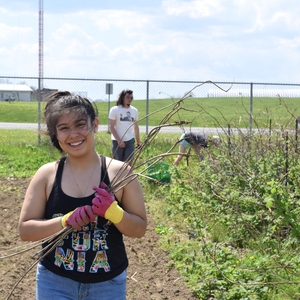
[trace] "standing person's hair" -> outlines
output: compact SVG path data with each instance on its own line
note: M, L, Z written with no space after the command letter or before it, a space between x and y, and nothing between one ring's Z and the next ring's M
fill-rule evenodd
M132 95L133 93L133 91L131 90L123 90L119 95L119 97L116 103L116 106L120 105L124 106L124 99L126 94Z
M82 97L78 95L74 95L69 92L65 91L62 91L51 94L47 99L47 103L45 107L44 114L44 118L46 125L46 133L50 138L53 145L56 148L61 152L63 152L62 148L61 148L57 139L57 133L56 128L58 120L63 114L67 114L75 111L80 118L89 119L90 123L90 130L93 130L93 122L98 114L97 107L92 105L92 103L86 98Z

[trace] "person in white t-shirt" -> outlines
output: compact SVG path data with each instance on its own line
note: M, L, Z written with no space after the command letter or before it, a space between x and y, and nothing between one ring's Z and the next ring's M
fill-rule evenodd
M138 119L138 110L131 105L133 98L133 90L123 90L119 95L116 105L111 108L109 114L109 128L111 133L112 145L112 154L115 159L122 161L131 161L135 147L135 141L139 147L140 141L139 127L137 123Z

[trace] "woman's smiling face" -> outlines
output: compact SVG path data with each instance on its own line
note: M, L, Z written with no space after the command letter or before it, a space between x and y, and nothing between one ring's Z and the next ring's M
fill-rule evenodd
M60 147L68 154L74 151L78 152L84 151L86 148L94 145L94 132L97 127L97 118L92 125L90 118L86 116L79 116L75 113L67 113L69 114L64 114L59 118L56 126L57 138L59 142Z

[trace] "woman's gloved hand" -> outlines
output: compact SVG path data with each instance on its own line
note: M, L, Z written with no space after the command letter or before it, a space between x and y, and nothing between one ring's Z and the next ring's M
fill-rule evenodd
M96 217L93 212L91 206L87 205L85 206L76 208L75 210L68 213L61 217L61 225L63 228L69 225L78 230L79 232L81 229L81 227L91 222L95 221Z
M110 193L106 191L107 186L103 183L101 183L100 188L95 186L92 188L96 191L95 196L96 197L92 200L93 206L92 204L92 209L93 213L105 218L112 222L112 223L117 224L122 220L124 212L122 208L118 205L118 203L115 199L113 194Z

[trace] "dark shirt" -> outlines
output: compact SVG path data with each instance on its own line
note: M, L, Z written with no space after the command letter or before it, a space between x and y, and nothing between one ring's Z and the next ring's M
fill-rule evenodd
M98 216L96 221L83 226L81 231L74 231L70 234L52 251L41 262L47 269L58 275L69 278L81 283L95 283L109 280L121 274L127 268L128 264L122 233L109 221L102 217ZM66 214L80 206L88 205L92 205L93 194L87 197L79 198L75 198L67 195L62 191L61 182L65 158L60 160L54 184L46 206L46 211L45 218L49 219ZM105 157L101 156L101 179L107 186L110 183L107 175ZM42 245L45 248L47 244Z
M208 146L207 136L204 134L192 132L188 132L190 133L185 133L184 138L189 144L194 145L198 145L202 147L207 148Z

